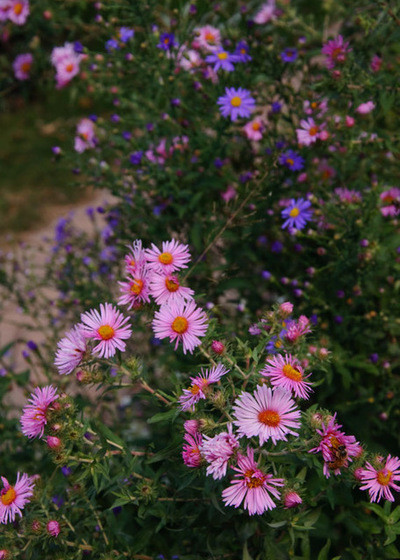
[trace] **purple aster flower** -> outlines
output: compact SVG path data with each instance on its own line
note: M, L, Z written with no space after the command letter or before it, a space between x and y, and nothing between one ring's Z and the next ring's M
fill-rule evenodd
M312 210L308 210L311 205L311 202L302 198L297 200L291 199L290 203L281 213L282 217L286 219L282 226L282 229L288 227L299 229L303 229L308 221L312 218Z
M113 50L117 50L119 49L119 45L118 41L112 38L106 42L105 47L108 52L110 52Z
M75 41L74 44L74 51L77 53L83 53L84 48L81 42L77 41Z
M234 55L237 63L238 62L245 63L250 61L253 59L252 58L249 54L249 47L245 41L239 41L235 49Z
M276 240L277 241L273 241L271 245L271 251L274 253L281 253L283 249L283 245L280 241Z
M131 140L132 136L132 133L129 131L123 131L122 133L122 137L127 141Z
M213 70L217 72L220 69L230 72L234 71L234 65L233 63L237 61L236 57L222 48L219 48L211 54L206 57L205 60L207 62L214 65Z
M289 150L279 155L279 163L286 166L292 171L300 171L304 166L304 159L298 154L294 150Z
M272 113L276 113L275 114L280 112L282 108L282 104L277 101L273 101L271 105Z
M143 151L138 151L131 154L130 155L130 162L134 165L140 165L143 155Z
M126 27L121 27L119 31L119 37L122 42L125 43L127 42L134 37L134 30Z
M179 45L178 44L175 40L174 34L172 33L162 33L160 36L160 41L157 45L157 48L167 51L167 50L171 50L175 47Z
M222 116L226 117L230 116L232 121L234 121L239 117L246 118L250 117L251 113L255 107L255 101L248 90L241 88L236 89L234 88L225 88L226 94L218 99L217 104L220 105L220 109Z
M286 48L282 51L280 55L283 62L294 62L297 58L298 57L298 53L297 49L293 48Z

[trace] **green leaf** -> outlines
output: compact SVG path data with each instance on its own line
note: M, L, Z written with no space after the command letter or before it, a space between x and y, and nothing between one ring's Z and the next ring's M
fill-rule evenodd
M324 547L319 552L317 560L329 560L328 555L328 553L330 549L331 544L331 540L329 539L328 539Z
M174 409L169 410L169 411L156 414L147 420L148 423L151 424L155 423L168 421L176 418L179 412L175 409Z
M373 503L369 503L363 502L362 505L375 513L384 520L386 520L386 516L384 511L383 508L378 505Z
M249 554L247 545L247 541L244 543L242 555L242 560L253 560L252 556Z
M124 441L120 437L115 434L106 426L100 422L96 422L96 430L102 435L106 442L122 450L128 450L126 445Z

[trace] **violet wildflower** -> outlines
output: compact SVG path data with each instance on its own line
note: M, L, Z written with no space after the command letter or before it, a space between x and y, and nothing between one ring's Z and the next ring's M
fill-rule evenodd
M283 229L289 226L291 228L295 228L299 230L304 228L306 224L312 217L312 210L309 210L311 202L302 198L296 200L291 198L290 204L280 213L285 220L282 226L282 230Z
M217 104L220 105L220 109L222 116L226 117L230 116L232 121L236 121L238 117L246 118L250 117L251 113L255 107L255 101L248 90L241 88L236 89L234 88L225 88L226 95L219 97Z
M222 48L218 48L205 58L205 61L213 65L213 69L216 73L220 69L230 72L234 71L235 67L234 66L234 62L236 62L235 56L230 53Z
M298 53L297 49L293 48L285 48L280 54L281 58L283 62L294 62L298 57Z
M173 33L161 33L159 43L157 44L157 48L167 51L169 51L173 49L175 47L179 44L175 41L175 37Z
M304 160L299 154L292 150L288 150L280 155L278 160L280 164L285 166L292 171L301 171L304 167Z
M349 48L349 42L344 42L343 38L340 34L339 36L329 41L323 45L321 52L326 55L326 59L325 64L328 69L333 69L337 64L341 64L345 62L347 54L353 49Z

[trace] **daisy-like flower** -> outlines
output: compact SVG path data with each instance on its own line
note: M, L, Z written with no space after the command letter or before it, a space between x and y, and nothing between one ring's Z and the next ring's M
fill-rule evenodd
M245 41L239 41L236 46L234 54L236 61L242 63L246 63L252 60L252 58L249 53L249 47Z
M238 431L240 435L250 438L254 436L259 436L260 445L271 439L274 445L279 440L287 441L287 434L291 434L297 437L298 433L296 432L300 427L299 419L301 414L289 393L280 387L273 389L269 388L262 384L256 388L254 395L243 391L233 406L235 420L234 424L238 427Z
M179 399L181 406L181 410L194 409L195 404L201 399L205 399L206 397L207 389L209 385L218 382L222 376L229 372L221 363L209 370L201 368L201 374L196 377L191 377L192 384L188 389L184 389L182 395Z
M178 46L178 44L175 40L175 37L173 33L162 33L160 36L160 40L158 44L157 43L157 48L167 51L169 51Z
M125 257L125 266L127 274L134 275L137 269L143 267L146 263L146 256L145 251L142 246L142 240L135 240L129 248L128 246L129 252Z
M58 400L57 389L50 385L42 388L37 387L28 400L28 405L23 409L21 418L20 418L22 433L29 438L43 437L44 432L44 428L47 423L47 413L53 402Z
M308 146L316 142L320 135L321 130L319 126L315 122L313 118L309 118L306 120L304 119L299 122L302 128L296 129L297 139L300 145Z
M77 127L77 134L75 138L75 142L74 146L75 150L79 153L83 153L87 149L93 148L96 146L95 135L95 125L90 119L84 118L79 123Z
M60 375L69 375L74 369L80 365L84 358L84 356L87 350L87 346L86 339L83 334L81 325L77 325L64 335L66 336L57 343L58 349L57 349L54 362L58 370Z
M165 304L155 313L155 317L153 321L153 329L157 338L161 339L169 337L171 343L175 341L175 351L181 341L182 342L184 355L187 351L193 354L194 348L201 343L200 338L206 334L207 328L207 317L204 311L196 306L194 301L186 302L183 299L169 304Z
M148 272L145 267L136 267L136 271L127 278L127 282L118 282L122 295L118 300L118 305L127 305L129 309L138 309L145 303L150 303L150 289Z
M330 418L327 424L322 423L322 427L316 432L322 437L318 446L308 451L311 453L316 453L321 452L324 460L324 464L323 471L326 478L330 477L331 471L336 475L341 474L341 468L347 468L353 457L358 457L362 452L362 448L353 435L347 435L339 429L343 426L336 423L336 414Z
M187 287L181 285L178 276L171 274L163 274L153 273L150 280L150 293L158 305L161 305L182 299L187 301L193 299L194 291Z
M11 0L0 0L0 21L6 21L8 20L8 16L11 4Z
M218 480L226 476L227 467L230 459L239 447L239 442L232 430L232 424L227 424L228 431L217 434L215 437L211 438L207 436L203 436L203 441L200 447L200 452L202 456L209 464L207 468L206 474L213 476L214 480Z
M206 57L205 61L213 65L213 69L216 73L220 69L230 72L234 71L235 68L233 63L237 61L236 57L224 49L222 48L218 48L211 54Z
M152 243L152 248L145 251L149 270L166 274L171 274L174 270L179 270L183 268L187 268L187 264L190 260L191 256L187 245L184 245L175 240L162 242L162 251Z
M66 43L61 47L55 47L51 54L51 61L56 69L56 74L57 88L60 89L69 83L79 72L79 68L82 55L76 52L72 43Z
M197 36L196 37L196 42L199 48L208 51L213 51L221 45L221 36L220 32L217 28L207 25L196 29Z
M265 129L264 122L261 117L257 117L250 121L243 127L243 130L249 140L258 141L262 139L263 133Z
M343 38L340 34L339 36L331 40L324 44L321 50L322 54L325 54L326 56L325 64L328 69L333 69L337 64L341 64L345 62L347 54L353 49L349 48L349 42L344 42Z
M254 459L254 450L248 447L246 456L241 454L238 455L238 465L233 469L239 473L235 475L235 479L231 481L231 486L225 489L222 493L223 501L225 505L231 505L237 508L241 505L244 499L244 509L248 510L249 515L262 514L266 511L274 509L276 505L270 494L279 500L280 494L276 487L284 486L284 479L275 478L270 474L265 473L259 469L258 465Z
M29 501L33 494L34 483L31 477L24 473L23 472L22 477L18 471L15 486L10 485L8 481L5 477L1 477L3 488L0 492L0 523L3 524L14 522L17 514L22 518L22 510Z
M387 190L380 194L380 200L386 205L380 208L381 214L385 217L394 217L400 214L399 203L400 205L400 189L395 187L391 187L391 188Z
M29 0L11 0L10 2L8 14L8 19L14 23L18 25L24 25L30 12L29 4Z
M259 10L254 18L254 22L260 25L267 23L272 20L276 19L276 7L275 0L268 0L268 2L264 3Z
M225 95L220 97L217 102L220 107L221 114L225 117L230 117L232 121L236 121L238 117L246 118L250 117L251 113L255 107L255 101L248 90L241 88L236 89L234 88L225 88Z
M117 349L121 351L125 351L126 345L123 341L130 338L132 333L131 327L127 325L129 318L124 317L111 303L100 304L100 313L96 310L91 310L82 314L81 319L83 326L82 330L85 337L100 342L93 348L93 352L99 353L99 357L109 358L115 355Z
M31 53L23 53L25 54L18 55L13 62L13 66L14 74L17 79L22 81L30 78L30 72L33 61L33 57Z
M400 481L400 459L397 457L393 457L389 454L384 465L382 464L375 468L368 461L366 464L366 468L359 471L359 477L365 484L360 489L369 491L370 499L371 502L380 501L382 497L387 500L393 502L394 498L390 488L397 491L400 491L400 486L395 483L395 481Z
M187 442L183 446L182 456L184 463L187 467L194 468L200 467L202 460L200 452L200 448L202 441L202 436L199 432L192 435L186 432L183 439Z
M301 171L304 167L304 160L299 154L292 150L288 150L280 155L278 160L280 164L285 166L292 171Z
M301 315L297 322L294 320L287 321L285 328L282 331L280 336L283 337L290 342L293 343L297 342L298 339L306 334L311 332L310 321L305 315Z
M310 374L308 376L304 376L303 368L300 366L297 359L291 356L291 354L286 354L285 356L279 355L268 360L267 359L267 364L260 372L261 375L269 378L274 387L281 387L289 392L293 392L295 397L306 399L310 398L308 393L312 392L311 385L308 381L304 381Z
M298 53L297 49L293 48L285 48L280 54L281 58L283 62L294 62L298 57Z
M283 223L282 228L283 229L289 226L291 228L295 228L299 230L304 228L306 224L312 217L312 210L309 210L311 202L302 198L296 200L291 198L289 205L281 212L282 217L285 218L285 222Z

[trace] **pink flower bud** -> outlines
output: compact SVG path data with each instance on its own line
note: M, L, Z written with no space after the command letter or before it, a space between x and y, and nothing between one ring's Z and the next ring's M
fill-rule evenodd
M52 520L48 522L46 528L48 533L52 536L56 538L59 534L61 529L59 524L58 521L54 520Z
M184 427L185 431L192 435L194 435L199 432L199 430L200 424L198 420L188 420L184 422Z
M328 131L324 130L319 134L319 139L323 141L326 141L329 137L330 136Z
M48 436L47 439L47 444L49 448L54 449L59 449L61 446L62 444L61 439L55 436Z
M354 474L354 478L355 476L356 480L361 481L362 479L362 474L363 470L360 466L359 468L355 469Z
M225 350L225 346L222 342L215 340L213 340L211 346L212 351L217 354L220 355L222 355L223 354Z
M368 102L360 104L356 109L356 112L363 115L366 114L370 113L375 107L375 105L372 101L368 101Z
M347 115L345 120L347 128L348 127L353 127L355 123L355 119L352 117Z
M285 495L284 500L284 508L287 509L291 508L296 507L302 503L302 500L298 493L294 491L290 491Z
M31 528L33 532L38 533L41 531L41 524L38 520L34 520L31 525Z
M9 552L5 549L0 549L0 560L5 560L9 558Z
M282 318L286 318L290 316L293 311L293 304L289 302L283 302L279 307L279 313Z
M52 12L49 10L45 10L43 13L43 18L47 20L51 20L52 18Z

